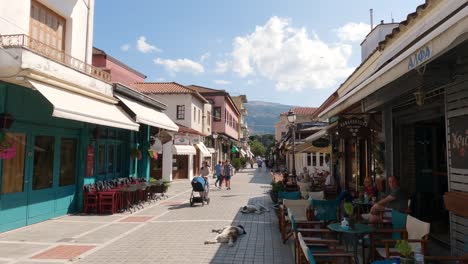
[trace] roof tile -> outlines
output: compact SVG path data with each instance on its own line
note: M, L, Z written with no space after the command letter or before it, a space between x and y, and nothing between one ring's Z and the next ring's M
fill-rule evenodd
M178 93L182 94L191 93L196 93L196 91L185 86L177 83L175 82L146 82L144 83L136 83L131 85L131 89L132 88L139 91L143 93L160 94L171 94Z

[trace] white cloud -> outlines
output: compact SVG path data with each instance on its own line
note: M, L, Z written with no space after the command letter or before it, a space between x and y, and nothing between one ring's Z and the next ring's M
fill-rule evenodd
M216 62L215 74L216 73L224 73L228 71L229 64L226 62Z
M156 58L153 62L158 65L163 65L164 67L170 74L175 75L175 73L182 72L187 72L195 74L203 73L204 72L204 68L202 64L198 63L186 58L173 60Z
M257 80L247 80L246 84L249 85L253 85L258 82L257 81Z
M224 69L230 69L241 77L254 76L260 76L274 81L277 90L291 90L300 91L306 88L329 88L335 86L352 72L352 68L348 64L351 54L351 45L340 43L330 45L324 42L315 34L308 34L305 28L296 28L292 26L290 20L274 16L269 19L265 25L256 27L255 31L248 35L236 37L233 42L233 49L230 55L229 65L219 64L217 70Z
M338 38L343 42L347 41L352 42L359 42L363 41L365 37L370 31L370 25L362 22L358 23L350 22L341 27L336 30Z
M202 62L202 63L209 58L210 58L211 54L208 52L204 53L200 58L200 62Z
M226 80L215 80L213 81L215 84L222 85L226 85L231 84L231 82Z
M157 47L146 42L146 37L142 36L141 35L137 41L137 46L136 46L139 51L143 53L149 53L154 51L157 52L162 52L162 50Z
M125 52L129 50L130 49L130 45L128 44L123 44L121 47L120 46L121 50Z
M157 78L156 81L159 82L164 82L165 80L165 78L159 77L161 78Z

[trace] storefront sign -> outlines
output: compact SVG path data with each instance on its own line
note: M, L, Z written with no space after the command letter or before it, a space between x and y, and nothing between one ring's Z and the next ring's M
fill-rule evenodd
M418 66L429 59L431 55L431 50L429 46L425 46L423 47L411 55L408 59L408 70L410 70Z
M338 132L340 136L340 137L344 138L359 137L363 138L369 136L370 132L370 130L368 126L368 122L364 119L356 118L351 118L349 119L343 118L339 120L338 128Z
M330 143L329 139L325 138L320 138L318 139L313 141L312 144L314 146L320 148L328 147Z
M468 115L463 115L456 117L450 118L449 122L450 134L450 145L451 167L454 168L464 169L468 169L468 119Z
M196 135L192 135L191 138L191 144L193 145L197 144L201 142L200 136Z
M95 150L95 149L93 145L88 145L86 151L86 176L89 177L94 176L95 154L94 156Z
M190 143L190 138L188 136L182 135L175 135L174 138L174 145L189 145Z

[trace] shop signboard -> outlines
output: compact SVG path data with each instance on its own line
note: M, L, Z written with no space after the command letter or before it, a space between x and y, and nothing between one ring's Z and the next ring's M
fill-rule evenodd
M450 147L449 145L450 153L451 167L459 169L468 169L468 115L464 115L455 117L449 119L450 139Z
M314 146L320 148L328 147L330 143L330 142L328 138L320 138L318 139L313 141L312 144Z
M201 142L200 136L196 135L192 135L191 138L191 144L193 145L197 144Z
M364 138L369 136L370 132L369 126L367 121L363 118L342 118L339 120L338 127L338 132L341 138L350 138L357 137Z
M185 135L177 135L177 133L174 137L174 145L189 145L190 143L190 137L189 137Z

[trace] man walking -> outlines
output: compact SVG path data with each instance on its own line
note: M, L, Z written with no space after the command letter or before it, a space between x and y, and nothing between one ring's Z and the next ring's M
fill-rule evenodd
M225 161L224 170L224 175L225 183L228 191L229 189L230 191L230 180L233 174L234 170L233 171L233 166L231 165L229 160L227 160Z
M215 181L215 186L218 187L218 185L217 185L219 182L219 188L221 188L222 182L222 172L223 166L222 161L218 161L220 162L215 166L215 174L217 178L216 183Z

